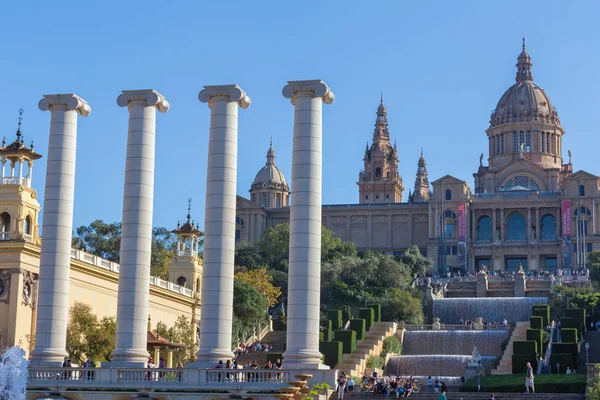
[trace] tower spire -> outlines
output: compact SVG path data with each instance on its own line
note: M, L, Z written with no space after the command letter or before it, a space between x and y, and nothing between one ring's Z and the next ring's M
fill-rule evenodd
M17 141L23 142L22 138L21 127L23 118L22 117L24 111L21 107L21 109L19 109L18 126L18 128L16 133L17 139Z
M526 50L525 38L523 36L522 41L522 51L518 57L518 61L516 65L518 70L517 72L516 79L517 82L529 81L533 81L531 69L532 67L531 58Z
M189 224L191 217L191 205L192 199L190 198L188 198L188 206L187 221Z
M415 182L413 194L413 201L421 202L429 200L429 184L426 163L424 156L423 147L421 147L421 155L418 161L418 167Z
M267 160L266 165L274 165L275 163L275 152L273 147L272 136L271 137L270 142L270 146L267 153Z

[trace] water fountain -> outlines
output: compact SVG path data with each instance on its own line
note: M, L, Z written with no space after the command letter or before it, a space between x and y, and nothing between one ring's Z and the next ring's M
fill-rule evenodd
M513 297L511 298L449 298L433 299L433 316L439 318L443 324L459 324L461 320L475 320L476 317L482 317L484 321L499 323L505 318L510 322L523 321L528 321L530 316L532 306L536 304L547 304L547 297Z
M10 347L0 357L0 399L23 400L26 398L26 393L27 371L28 362L25 358L25 351L18 347Z

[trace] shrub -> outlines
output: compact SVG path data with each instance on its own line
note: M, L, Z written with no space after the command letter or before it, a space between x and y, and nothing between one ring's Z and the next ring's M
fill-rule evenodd
M356 332L356 338L358 342L358 340L362 340L365 338L366 332L366 321L363 319L351 319L350 322L350 329Z
M327 310L327 319L331 321L333 330L339 330L343 328L342 323L343 325L342 318L342 311L337 309L329 309L331 310Z
M372 368L383 369L385 361L383 357L375 355L372 355L367 358L366 367L368 368Z
M543 329L543 318L539 316L531 316L530 319L530 328L533 329Z
M567 367L573 367L573 359L572 354L568 353L569 354L563 354L552 352L550 358L550 365L552 373L557 373L557 364L560 364L560 369L559 373L564 375Z
M574 318L579 320L578 332L582 333L585 331L586 311L585 309L581 308L570 308L565 310L565 315L568 317Z
M550 309L549 305L545 304L538 304L540 305L536 305L532 306L532 315L535 316L541 316L543 319L543 325L544 327L548 325L550 320Z
M587 388L586 398L589 400L600 400L600 379L594 379L588 383Z
M334 333L334 341L339 341L343 343L343 353L352 354L356 348L356 332L352 330L346 330L348 331L340 330L336 330Z
M538 354L537 346L537 342L533 340L529 340L525 341L513 341L513 354L527 355L534 354Z
M585 393L586 381L586 374L561 375L551 374L535 375L535 385L536 393ZM481 391L487 392L510 393L522 393L524 389L524 374L517 375L491 375L479 377L481 386ZM468 380L460 387L460 392L477 392L478 377L476 376ZM501 398L511 398L508 395Z
M368 307L373 309L374 311L374 321L377 322L381 322L381 304L368 304Z
M324 332L319 332L319 341L324 341L324 336L325 336Z
M562 342L568 342L577 343L578 341L578 330L574 328L562 328L561 331Z
M381 356L385 358L388 353L400 354L402 350L402 344L401 342L396 335L395 335L387 337L383 340L383 344L382 349Z
M352 313L351 308L349 305L345 305L343 306L342 307L342 317L343 321L347 321L352 319Z
M319 344L319 350L323 355L324 364L328 366L333 369L336 365L341 363L343 346L342 342L336 341L324 341Z
M575 318L567 317L563 317L560 322L561 324L561 329L567 328L571 328L578 329L580 332L580 324L581 326L579 319Z
M332 332L333 332L332 328L332 324L331 320L324 320L320 322L320 324L321 328L324 335L323 341L330 341L332 338Z
M534 371L537 371L537 358L535 353L530 354L512 354L512 374L525 374L526 370L526 362L530 362L532 367Z
M526 334L527 341L535 341L538 352L537 354L540 355L543 353L542 340L542 330L540 329L527 329Z
M359 311L359 318L364 319L365 319L366 323L366 327L367 331L369 330L372 325L373 327L374 321L374 310L371 308L361 308Z
M552 350L552 354L556 353L557 354L572 354L572 361L571 368L576 368L577 370L578 364L578 345L575 343L570 343L564 342L556 343L556 342L552 344L553 348Z

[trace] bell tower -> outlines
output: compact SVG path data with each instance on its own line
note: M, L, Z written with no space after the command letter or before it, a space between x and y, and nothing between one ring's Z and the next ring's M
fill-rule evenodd
M169 281L193 290L199 296L201 292L201 287L203 268L202 260L198 255L200 238L204 235L191 219L191 197L188 201L188 210L186 222L182 225L178 222L177 229L172 231L177 237L177 248L171 264L169 267Z
M7 145L4 137L0 149L0 241L25 242L40 245L39 228L39 219L40 205L37 199L37 193L32 187L32 170L34 161L40 159L42 155L35 153L33 141L29 147L25 145L21 129L23 109L19 109L18 127L15 141Z

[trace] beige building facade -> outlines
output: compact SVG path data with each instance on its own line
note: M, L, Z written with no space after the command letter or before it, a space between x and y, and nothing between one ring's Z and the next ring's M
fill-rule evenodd
M532 63L524 42L517 60L516 82L503 94L490 118L490 124L486 132L489 141L487 166L482 152L472 188L466 181L447 175L430 183L424 153L418 160L415 182L406 202L401 202L404 186L398 170L398 156L395 144L391 144L386 108L382 98L377 110L372 142L365 150L364 166L358 178L359 204L324 205L322 211L323 224L341 238L355 243L358 249L400 254L412 245L417 245L423 253L434 260L439 271L477 271L483 266L490 270L511 272L522 266L527 270L583 269L589 251L600 249L600 223L598 219L600 196L600 177L585 171L574 172L571 154L563 151L563 137L565 133L556 110L545 91L533 82ZM236 242L257 242L268 227L289 221L289 205L258 202L258 187L274 186L268 176L259 173L252 185L249 199L237 196ZM282 196L290 194L287 187L273 190ZM284 182L283 174L279 174L277 179Z

